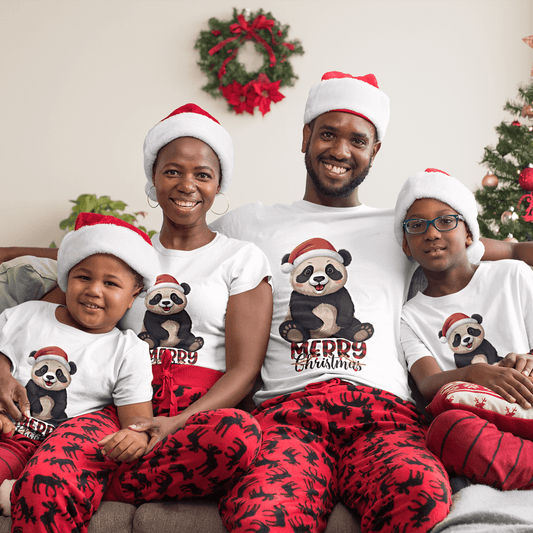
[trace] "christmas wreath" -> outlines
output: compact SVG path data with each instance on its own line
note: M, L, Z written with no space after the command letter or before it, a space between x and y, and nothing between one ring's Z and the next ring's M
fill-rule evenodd
M194 47L201 53L198 64L203 72L208 76L209 81L202 89L216 98L222 95L227 100L230 109L239 114L245 111L252 114L257 106L263 116L270 111L270 105L283 99L284 95L279 92L279 87L292 86L297 78L288 59L293 55L304 53L300 41L286 41L289 25L282 25L269 13L265 13L261 10L250 14L246 11L239 14L235 8L231 21L221 21L215 18L208 19L209 30L201 31ZM247 41L253 41L256 51L264 57L263 65L256 72L248 72L237 57L240 47Z

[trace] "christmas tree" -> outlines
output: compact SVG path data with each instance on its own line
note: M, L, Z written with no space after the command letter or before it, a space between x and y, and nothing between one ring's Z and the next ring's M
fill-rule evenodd
M533 127L531 119L533 118L533 80L529 85L518 87L518 101L508 101L503 109L515 118L508 122L503 122L495 128L499 136L496 147L485 147L482 161L488 168L489 172L483 179L481 188L475 192L476 199L482 208L478 218L482 236L495 239L515 239L519 241L533 240Z

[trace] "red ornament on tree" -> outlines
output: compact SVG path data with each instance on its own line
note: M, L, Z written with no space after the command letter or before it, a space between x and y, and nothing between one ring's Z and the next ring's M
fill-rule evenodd
M493 174L487 173L483 179L482 182L482 186L487 187L495 187L498 185L499 181L497 177Z
M527 167L521 171L519 175L519 183L522 188L527 191L533 191L533 168Z

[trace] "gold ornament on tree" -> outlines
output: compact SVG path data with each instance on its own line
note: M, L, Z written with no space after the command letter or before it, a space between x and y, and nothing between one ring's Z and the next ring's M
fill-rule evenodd
M514 238L512 234L508 234L508 236L504 239L503 240L507 242L513 242L515 243L519 241L515 238Z
M482 186L487 187L497 187L499 181L496 175L488 173L487 173L483 179L482 182Z
M503 212L501 216L501 223L506 224L518 219L519 218L518 213L514 212L514 208L515 207L511 206L508 211Z
M529 118L533 117L533 106L530 104L526 105L524 105L521 112L522 117L526 117Z

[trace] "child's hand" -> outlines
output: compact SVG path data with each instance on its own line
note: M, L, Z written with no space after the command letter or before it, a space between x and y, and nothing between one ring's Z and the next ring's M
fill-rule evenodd
M150 452L158 442L162 440L167 436L175 432L181 426L177 417L154 417L150 418L139 419L136 423L129 426L130 429L139 432L144 432L150 439L146 453Z
M483 363L478 363L465 367L467 374L467 381L487 387L497 393L510 403L517 403L525 409L529 409L533 404L533 383L521 372L513 368L503 366L500 361L500 366Z
M7 415L5 411L0 411L0 433L3 438L9 438L13 436L15 430L15 426L11 420Z
M122 462L133 462L145 454L147 450L149 438L147 434L133 431L129 429L122 429L117 432L106 436L98 444L103 448L102 452L109 458Z
M530 353L522 354L512 353L508 353L503 360L498 363L498 365L504 367L513 368L519 372L526 376L530 376L533 371L533 357Z

